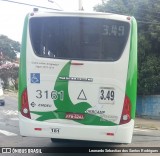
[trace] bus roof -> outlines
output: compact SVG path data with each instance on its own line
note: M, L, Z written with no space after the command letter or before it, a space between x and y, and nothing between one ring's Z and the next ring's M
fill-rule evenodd
M121 15L112 13L100 12L93 12L77 11L59 11L45 12L35 11L37 12L33 12L29 15L38 17L53 16L67 16L78 17L76 16L83 17L87 17L102 18L115 19L127 21L125 20L128 19L126 20L130 19L130 16L125 15Z

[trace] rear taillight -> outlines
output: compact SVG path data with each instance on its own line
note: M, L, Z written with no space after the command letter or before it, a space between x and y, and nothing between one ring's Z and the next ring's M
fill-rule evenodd
M124 101L123 109L121 117L120 124L124 124L128 123L131 119L131 105L130 100L126 95Z
M25 89L22 94L22 98L21 103L22 105L21 110L21 114L26 117L28 118L32 118L30 117L30 113L28 99L27 89Z

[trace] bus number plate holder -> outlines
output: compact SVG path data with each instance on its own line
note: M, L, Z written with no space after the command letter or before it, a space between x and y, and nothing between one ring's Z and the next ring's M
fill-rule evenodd
M102 104L114 104L115 98L115 89L114 88L104 87L100 87L99 90L99 103Z

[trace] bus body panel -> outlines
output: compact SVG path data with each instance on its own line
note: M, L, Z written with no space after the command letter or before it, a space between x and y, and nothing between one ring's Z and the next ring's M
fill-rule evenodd
M32 45L28 21L33 18L28 16L25 21L24 33L27 37L22 40L23 45L22 47L23 55L21 58L21 64L26 63L26 67L21 65L20 70L20 81L22 85L19 94L19 110L20 112L22 108L21 104L23 100L22 97L24 89L26 89L28 96L28 102L30 114L30 119L24 118L19 111L20 122L20 133L24 136L32 136L45 137L60 138L84 140L105 141L113 142L130 143L132 138L134 123L135 121L131 119L128 123L120 125L121 120L124 107L124 103L126 96L131 95L129 91L129 82L132 77L128 71L133 66L128 64L132 59L130 55L130 50L134 52L135 44L131 49L130 44L130 39L133 43L133 37L129 34L127 41L122 54L118 60L114 61L97 61L66 59L43 58L36 55ZM77 14L81 17L111 19L116 19L117 15L110 16L101 14L99 15L95 14ZM52 14L34 15L37 17L60 16L64 17L76 16L73 14L58 13L56 14ZM132 20L128 21L125 16L118 16L119 20L127 22L131 24ZM54 128L58 128L62 132L55 135L52 133ZM34 128L42 128L41 132L37 131L35 132ZM131 109L132 113L132 118L134 119L134 115L135 111ZM135 108L135 102L131 103L131 107ZM112 136L103 137L107 134L115 134ZM80 137L76 136L81 133ZM125 92L127 87L127 93ZM70 129L74 131L71 132Z
M20 134L23 136L41 137L56 138L64 139L79 140L96 141L105 142L126 143L131 143L134 125L134 121L133 119L128 123L124 125L112 126L90 126L78 124L79 125L70 124L52 123L44 122L40 122L33 120L32 120L25 118L20 114L21 119L19 123L20 129Z
M69 96L74 106L81 103L86 102L90 104L90 107L85 111L89 110L95 112L94 110L100 111L104 114L96 114L102 116L102 120L111 120L110 117L114 119L114 123L119 124L123 106L125 94L125 86L127 75L127 69L128 59L124 57L119 61L115 63L115 68L113 62L112 64L108 63L95 63L79 61L85 65L79 67L76 66L70 67L70 72L69 77L78 78L89 78L93 79L93 82L83 81L68 81L68 88ZM54 69L55 70L45 69L45 71L36 69L34 62L41 64L45 64L45 61L38 62L38 58L36 61L36 58L32 59L32 54L29 54L28 59L29 59L28 63L31 64L28 68L27 76L28 82L27 86L29 99L30 109L31 112L40 111L46 112L53 110L54 112L57 108L54 103L55 103L51 97L54 89L54 85L59 75L54 75L54 71L56 73L60 73L61 70L65 65L67 61L61 62L55 60L47 59L48 64L55 64ZM100 93L100 88L113 88L115 91L115 99L114 103L102 104L99 103ZM31 73L40 73L40 84L31 84ZM60 89L57 95L59 99L61 90L65 94L61 96L67 96L63 89L64 86L62 81L58 84L62 83L62 90ZM77 108L73 113L86 113ZM67 110L59 110L65 113L69 113L70 109ZM62 101L60 101L60 105L68 105ZM120 66L120 68L116 70L116 66ZM34 102L35 106L30 105ZM118 80L114 78L118 76ZM105 68L106 73L103 71ZM71 105L66 108L72 107ZM34 116L34 113L30 115ZM77 62L76 60L72 62ZM32 119L38 119L37 118ZM57 67L57 72L56 70ZM65 119L64 122L65 124Z

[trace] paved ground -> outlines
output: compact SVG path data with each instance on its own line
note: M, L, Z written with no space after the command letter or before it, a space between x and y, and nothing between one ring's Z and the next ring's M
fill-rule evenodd
M6 96L18 97L18 92L16 92L9 90L4 90L5 97Z
M156 120L144 118L136 118L135 121L135 126L136 128L151 129L156 130L160 130L160 120Z
M135 128L148 129L156 130L160 130L160 120L156 120L144 118L136 117L135 122ZM4 91L6 97L7 96L11 96L17 98L18 97L18 93L12 91L6 90L8 91Z

